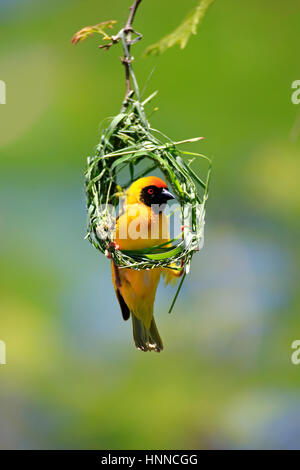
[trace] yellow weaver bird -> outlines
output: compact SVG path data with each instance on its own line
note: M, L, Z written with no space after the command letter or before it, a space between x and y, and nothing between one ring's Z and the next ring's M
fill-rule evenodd
M118 216L114 236L114 243L122 250L138 250L162 244L169 242L168 219L163 210L167 201L174 198L164 181L157 177L152 176L141 178L133 183L126 192L126 204L123 212ZM134 341L137 348L143 351L149 351L153 350L159 352L163 349L163 344L157 329L153 314L153 310L156 292L161 274L165 277L167 283L177 279L182 274L178 270L163 268L155 268L148 270L136 270L128 268L119 268L112 262L112 278L113 282L124 320L128 320L131 315Z

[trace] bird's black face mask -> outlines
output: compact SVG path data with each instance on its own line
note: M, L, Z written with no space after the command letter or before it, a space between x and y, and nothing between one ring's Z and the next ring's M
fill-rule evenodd
M164 205L168 202L167 201L175 198L173 194L166 188L164 188L158 187L154 185L150 185L142 189L140 197L141 202L150 207L150 206L154 205L159 206L163 206L158 210L161 211L164 209Z

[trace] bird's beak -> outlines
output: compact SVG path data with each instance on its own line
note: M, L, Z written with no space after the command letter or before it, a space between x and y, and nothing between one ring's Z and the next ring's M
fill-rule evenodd
M167 189L163 188L161 194L163 200L165 201L173 199L175 199L175 196Z

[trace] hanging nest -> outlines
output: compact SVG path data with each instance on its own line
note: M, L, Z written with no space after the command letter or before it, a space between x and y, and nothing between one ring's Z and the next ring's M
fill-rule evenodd
M121 268L146 269L175 266L188 272L189 265L193 254L203 246L205 205L208 195L208 188L211 163L209 159L203 155L189 152L180 152L177 147L179 143L198 141L200 138L175 143L160 132L151 128L145 114L144 107L156 94L156 92L143 102L129 98L121 113L112 119L108 127L102 130L100 142L95 157L89 157L86 174L86 184L88 219L88 230L87 237L94 246L100 251L113 259L114 263ZM113 236L115 220L111 207L117 210L119 203L119 198L134 181L144 176L149 175L156 169L160 169L175 194L181 208L180 215L182 231L177 237L171 240L173 246L160 245L142 250L128 251L117 249L113 242ZM187 165L183 160L182 155L198 156L207 160L209 167L205 181L198 177L190 167L191 161ZM129 169L130 179L121 189L116 182L120 174L125 168ZM136 166L142 162L143 170L136 173Z

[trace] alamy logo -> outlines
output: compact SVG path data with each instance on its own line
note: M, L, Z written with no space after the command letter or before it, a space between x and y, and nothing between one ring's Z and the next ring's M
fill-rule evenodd
M291 356L291 360L292 364L297 365L299 365L300 363L300 340L294 340L291 346L294 351Z
M6 104L6 85L4 81L2 80L0 80L0 104Z
M292 103L296 105L300 104L300 80L294 80L292 84L292 89L297 89L292 93L291 98Z
M5 342L0 340L0 365L5 365L6 363L6 346Z

